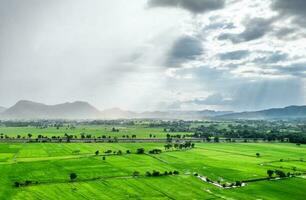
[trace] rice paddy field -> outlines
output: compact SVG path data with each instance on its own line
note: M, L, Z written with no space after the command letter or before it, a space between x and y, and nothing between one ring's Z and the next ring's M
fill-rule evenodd
M98 125L96 126L90 125L92 126L77 126L73 128L61 127L58 129L54 127L41 128L31 127L33 126L25 127L10 127L0 126L0 134L12 136L16 137L18 135L27 137L28 134L30 134L34 137L41 135L50 137L55 136L63 136L66 134L71 135L75 135L79 137L83 134L88 135L94 136L98 137L103 135L108 137L108 136L121 138L124 134L124 136L128 135L130 137L135 134L139 138L150 138L150 134L156 138L166 138L166 134L163 128L150 128L146 126L139 126L141 125L133 126L115 126L115 128L119 130L119 132L113 132L112 129L114 126L108 126L104 125L102 126ZM189 132L172 132L168 134L177 135L193 134L192 132L188 133Z
M196 143L195 148L183 150L164 149L164 144L154 143L132 143L128 144L120 143L32 143L16 144L0 143L0 199L100 199L202 199L269 199L305 199L306 191L306 180L304 175L278 180L266 180L248 183L243 187L227 189L205 182L195 175L205 176L221 183L226 183L267 177L267 170L282 170L286 173L291 172L306 172L306 166L306 146L282 143ZM168 171L178 171L179 175L172 175L153 177L146 176L146 172L155 170L161 172ZM153 149L162 149L162 154L136 154L137 148L144 148L146 152ZM24 183L31 180L30 185L18 187L14 186L15 182ZM109 149L116 152L121 151L122 155L103 153ZM69 174L74 173L78 176L74 181L70 181ZM137 176L133 176L135 171L139 172ZM97 150L101 153L95 156ZM128 149L132 153L125 153ZM255 155L260 152L260 156Z

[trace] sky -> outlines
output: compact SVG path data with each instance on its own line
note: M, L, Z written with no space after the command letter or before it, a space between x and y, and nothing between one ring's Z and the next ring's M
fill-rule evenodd
M22 99L51 104L76 101L87 101L101 110L114 107L136 111L159 110L199 110L206 109L239 111L246 110L255 110L292 105L302 105L306 103L306 1L302 0L139 0L111 0L107 1L95 0L54 0L50 1L32 0L0 0L0 106L9 107Z

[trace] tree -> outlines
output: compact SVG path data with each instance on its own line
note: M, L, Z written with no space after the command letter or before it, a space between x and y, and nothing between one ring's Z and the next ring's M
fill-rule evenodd
M134 171L133 173L133 177L137 177L141 174L137 171Z
M96 157L97 156L99 155L99 151L98 149L95 153Z
M269 169L268 171L267 169L267 173L270 178L271 178L274 173L274 171Z
M70 173L70 180L73 181L77 178L77 174L75 173Z
M28 136L28 138L31 138L32 136L33 135L29 133Z
M138 148L137 150L137 154L144 154L145 151L144 148Z
M14 183L15 187L20 187L20 183L18 182L16 182Z
M154 177L159 176L160 176L160 172L158 171L153 170L152 176L156 176Z
M104 155L102 158L102 160L105 160L106 159Z
M235 184L235 186L239 187L243 186L242 185L241 181L236 181Z
M260 157L260 153L256 153L256 157Z
M214 142L217 143L219 142L219 137L217 136L215 137L214 138Z
M286 175L283 171L279 170L277 170L276 169L275 174L282 178L286 177Z

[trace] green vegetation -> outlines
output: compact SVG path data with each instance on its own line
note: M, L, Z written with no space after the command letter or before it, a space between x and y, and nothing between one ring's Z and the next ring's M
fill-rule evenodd
M288 143L283 140L266 140L243 138L238 142L231 138L224 139L224 132L216 132L224 129L235 132L243 128L256 127L270 135L269 127L274 130L279 122L250 122L247 126L241 125L245 122L184 122L136 121L132 123L128 121L105 122L96 124L89 124L89 122L48 122L38 124L28 123L15 125L2 123L0 133L3 138L0 144L0 199L130 199L274 199L304 199L306 182L306 146L301 143ZM6 142L5 138L43 138L48 137L75 138L103 137L113 137L145 138L164 138L166 143L152 142L137 142L133 141L128 143L115 142L91 143L70 143L66 141L60 143L36 142L32 143ZM288 132L298 134L305 127L295 122L289 122L290 126L286 125ZM208 134L204 138L206 142L196 143L189 140L201 131ZM178 128L173 127L178 124Z
M112 198L121 199L131 198L146 199L184 199L188 197L192 199L230 198L237 199L251 199L246 196L252 192L252 199L277 199L281 198L302 199L306 181L302 175L281 180L270 181L266 180L250 182L244 187L229 189L222 189L200 179L195 174L208 177L212 180L218 182L222 185L256 179L271 177L287 177L287 173L306 173L306 163L303 159L306 155L306 147L302 145L299 147L294 144L264 143L197 143L194 148L178 150L172 147L157 154L136 154L142 147L146 153L153 149L162 149L164 145L156 143L111 144L107 143L101 144L71 144L27 143L25 144L0 144L0 174L2 188L0 192L0 199L62 199L81 199L85 198L108 199ZM103 154L108 150L112 150L112 154ZM258 151L261 155L258 159L256 155ZM125 153L117 155L118 150ZM98 150L100 155L94 154ZM72 153L77 150L78 154ZM271 176L269 170L273 171ZM131 153L126 153L127 149Z

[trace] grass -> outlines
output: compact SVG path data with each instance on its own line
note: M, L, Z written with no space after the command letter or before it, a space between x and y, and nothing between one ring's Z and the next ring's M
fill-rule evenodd
M246 187L225 190L204 182L192 175L197 173L222 182L228 182L265 177L267 169L280 169L286 172L293 172L293 166L298 171L306 171L306 162L298 161L302 158L306 159L306 147L303 145L299 147L293 144L243 143L206 143L196 144L196 148L190 150L166 152L156 155L141 155L135 154L137 148L145 147L146 151L156 148L163 149L163 144L151 143L146 144L136 143L131 144L111 143L95 144L91 143L73 144L27 143L23 144L0 144L0 199L270 199L303 199L305 194L306 179L299 177L276 181L265 181L248 183ZM148 177L144 176L146 171L166 171L178 170L181 174L177 176ZM115 151L122 150L123 155L112 155L106 156L106 160L102 160L102 155L96 157L94 153L97 149L102 153L109 149ZM15 181L23 182L27 180L36 181L40 184L17 188L13 187ZM78 175L76 182L69 182L69 175L72 171ZM139 171L141 176L137 178L132 177L133 171ZM127 150L131 150L133 154L124 154ZM80 150L79 154L73 154L74 150ZM260 153L261 157L256 157L256 153ZM295 161L287 161L289 159Z
M119 129L119 132L112 132L113 126L107 126L109 125L101 126L96 126L76 126L75 128L71 129L65 126L58 129L55 127L42 128L30 127L6 127L0 126L0 134L7 135L11 137L15 137L18 135L27 137L29 133L33 135L33 137L37 137L38 135L42 135L50 137L55 136L64 136L65 134L74 135L80 137L82 133L86 135L90 134L90 135L98 137L103 135L108 136L121 138L123 135L127 135L130 137L135 134L139 138L150 138L150 133L157 138L166 138L167 132L164 132L164 128L150 128L144 125L140 126L141 125L133 126L115 126L116 129ZM169 135L180 135L191 134L193 133L179 132L173 132Z

